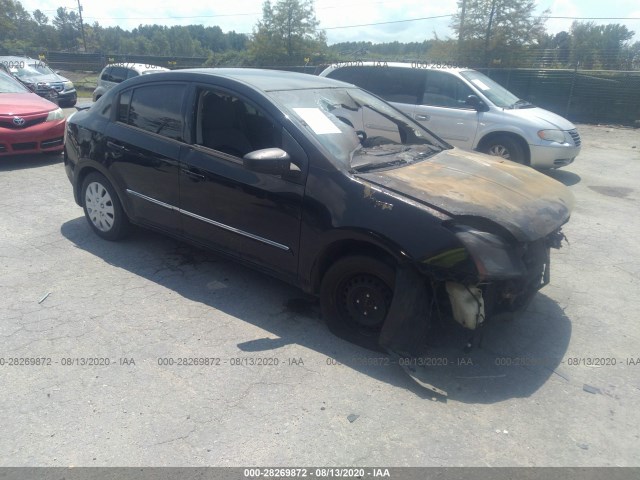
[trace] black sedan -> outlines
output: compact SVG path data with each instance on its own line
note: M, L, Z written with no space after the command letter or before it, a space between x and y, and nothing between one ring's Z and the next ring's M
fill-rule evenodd
M310 75L251 69L199 69L161 73L132 79L110 90L89 109L75 113L66 123L65 166L76 199L96 235L111 241L123 237L132 222L220 252L293 284L319 297L323 315L333 332L365 346L405 355L419 354L436 316L447 317L474 331L496 313L521 310L549 280L550 248L561 246L561 227L569 218L574 199L566 187L536 171L508 161L453 148L384 101L352 85Z

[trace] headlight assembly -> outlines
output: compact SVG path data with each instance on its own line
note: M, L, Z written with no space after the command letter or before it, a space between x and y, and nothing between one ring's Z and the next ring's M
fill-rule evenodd
M498 235L478 230L470 227L462 226L457 226L455 232L455 236L459 239L469 252L476 266L480 279L482 280L494 278L513 278L525 274L526 269L522 261L517 254L516 248L508 243Z
M538 136L542 139L548 141L559 143L566 143L565 133L561 130L550 129L548 130L542 130L538 131Z
M64 119L64 114L61 108L57 108L57 109L50 111L46 119L46 122L59 120Z

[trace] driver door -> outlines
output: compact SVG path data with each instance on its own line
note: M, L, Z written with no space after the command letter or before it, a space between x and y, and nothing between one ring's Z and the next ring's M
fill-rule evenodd
M194 88L192 107L193 143L183 151L179 176L181 221L184 234L193 240L289 278L296 278L302 202L304 191L304 177L301 171L307 168L303 150L290 142L295 142L283 128L253 102L227 91L207 86ZM242 156L251 151L270 147L284 148L301 168L294 167L289 175L275 175L251 171L243 166Z

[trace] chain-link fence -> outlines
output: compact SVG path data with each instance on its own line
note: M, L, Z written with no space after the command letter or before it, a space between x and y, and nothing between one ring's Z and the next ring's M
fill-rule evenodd
M640 120L640 71L619 71L539 68L485 68L480 70L518 96L576 122L593 123L608 123L639 126ZM56 69L74 71L99 72L107 63L128 62L156 65L174 69L204 66L207 57L179 57L113 54L90 54L47 52L44 56L49 64ZM279 66L272 68L314 74L318 73L323 69L316 66Z
M479 69L484 73L499 83L519 97L574 121L588 123L611 123L633 125L640 121L640 71L626 71L546 69Z

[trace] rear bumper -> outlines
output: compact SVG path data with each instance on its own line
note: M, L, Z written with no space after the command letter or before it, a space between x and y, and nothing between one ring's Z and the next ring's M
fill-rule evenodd
M58 152L62 151L64 144L64 131L66 120L60 120L58 121L41 123L21 130L15 129L0 128L0 156L53 152Z

